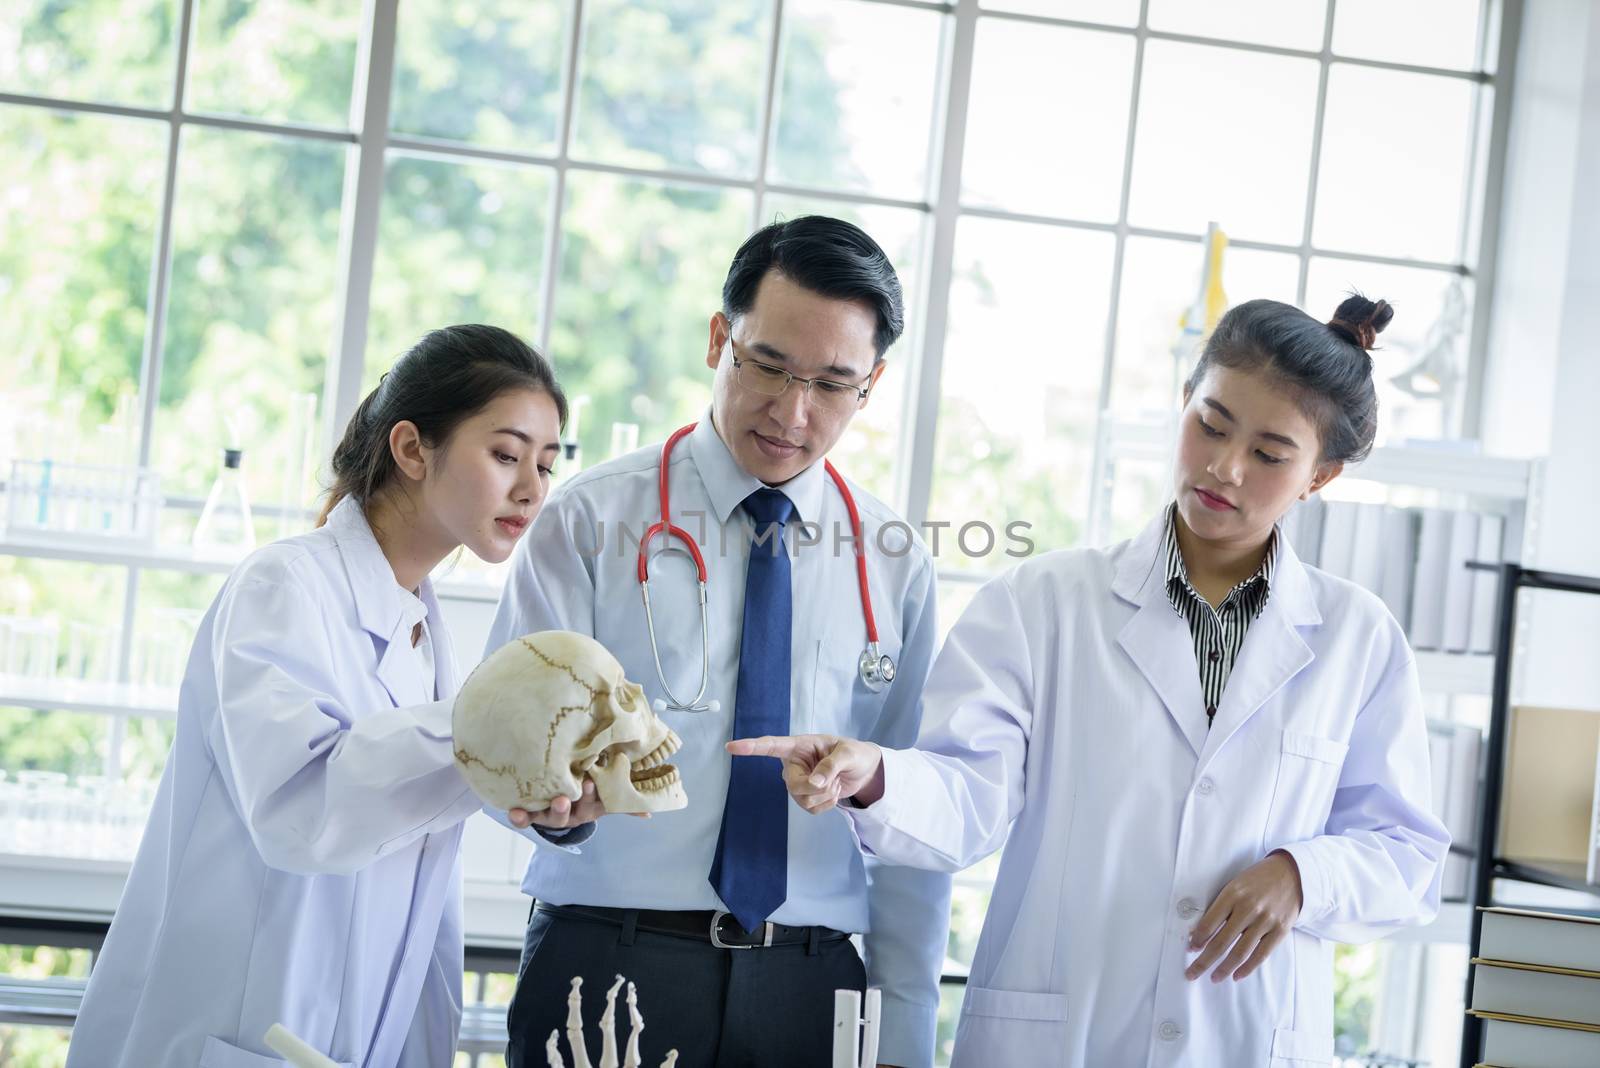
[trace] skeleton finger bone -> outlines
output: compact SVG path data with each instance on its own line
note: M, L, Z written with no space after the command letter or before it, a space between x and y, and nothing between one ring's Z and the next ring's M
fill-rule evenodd
M581 1012L581 977L574 977L571 984L571 990L568 997L568 1015L566 1026L568 1041L572 1056L572 1068L593 1068L588 1058L583 1034Z
M602 1048L600 1068L618 1068L618 1056L615 1032L615 1019L617 995L625 981L621 975L616 975L613 985L608 989L606 1007L601 1019L601 1032Z
M627 1004L630 1022L630 1033L626 1048L623 1068L641 1068L640 1039L644 1026L643 1018L637 1007L637 992L634 984L629 982L627 993Z

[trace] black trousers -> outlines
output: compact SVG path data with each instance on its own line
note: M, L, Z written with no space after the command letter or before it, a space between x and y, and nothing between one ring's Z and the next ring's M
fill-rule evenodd
M584 1036L591 1061L598 1064L600 1019L608 990L618 973L634 984L644 1025L640 1047L645 1068L658 1068L670 1048L679 1051L678 1068L827 1068L831 1061L834 990L865 990L865 967L850 940L750 949L718 949L710 943L537 910L530 917L516 990L508 1013L508 1068L546 1068L545 1045L552 1031L559 1031L561 1052L571 1063L565 1028L571 978L582 976ZM618 996L616 1031L619 1051L626 1046L628 1031L625 989Z

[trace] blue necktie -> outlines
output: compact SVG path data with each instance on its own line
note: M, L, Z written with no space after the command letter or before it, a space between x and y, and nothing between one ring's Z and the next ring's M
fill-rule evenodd
M756 537L748 564L733 729L733 738L789 734L790 720L791 652L791 565L783 543L783 529L793 510L793 503L779 491L764 487L748 496L742 505L756 522ZM788 801L780 760L770 757L733 757L722 823L709 881L727 908L748 933L755 930L786 900Z

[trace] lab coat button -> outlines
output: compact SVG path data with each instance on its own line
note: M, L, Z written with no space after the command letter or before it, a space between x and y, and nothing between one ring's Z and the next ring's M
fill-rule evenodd
M1203 777L1197 783L1195 787L1195 792L1203 796L1209 795L1215 790L1215 784L1213 780L1208 777Z
M1181 1037L1183 1032L1179 1026L1172 1020L1162 1021L1158 1029L1158 1036L1165 1041L1174 1041Z
M1199 906L1192 898L1183 898L1177 904L1177 911L1180 916L1186 918L1194 916L1201 911Z

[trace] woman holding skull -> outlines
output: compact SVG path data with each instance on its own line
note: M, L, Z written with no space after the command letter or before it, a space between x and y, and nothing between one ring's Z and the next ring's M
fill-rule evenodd
M461 1011L460 824L482 805L456 767L451 739L451 702L457 682L449 643L427 575L461 546L490 563L506 559L545 499L568 407L545 357L503 329L469 324L434 330L403 355L359 406L332 458L335 480L317 530L261 548L234 569L204 618L180 690L177 732L146 832L84 999L67 1059L72 1068L193 1064L208 1068L256 1068L269 1062L262 1035L280 1022L338 1063L387 1068L447 1065L453 1058Z

